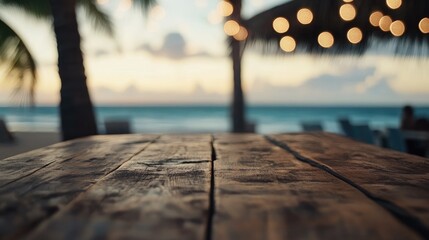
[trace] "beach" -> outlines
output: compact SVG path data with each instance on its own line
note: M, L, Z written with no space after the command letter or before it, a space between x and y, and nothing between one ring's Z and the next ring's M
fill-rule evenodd
M60 134L57 132L14 132L12 133L15 138L15 142L11 143L0 143L0 159L8 158L8 157L16 155L53 144L60 141Z

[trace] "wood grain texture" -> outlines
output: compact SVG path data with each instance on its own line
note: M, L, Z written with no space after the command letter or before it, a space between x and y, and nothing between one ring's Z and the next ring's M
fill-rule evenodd
M79 194L87 189L96 182L128 160L134 155L144 149L150 141L154 140L155 136L126 135L128 136L98 136L60 144L38 150L33 154L31 153L8 159L8 161L16 160L16 166L22 166L24 174L18 174L18 179L12 181L10 177L3 178L10 182L0 187L0 239L10 239L22 237L43 221L62 208ZM7 167L0 169L9 175L13 175L13 172L19 171L17 167ZM36 172L34 166L39 168Z
M149 147L103 179L77 198L63 211L41 225L29 238L34 239L63 239L67 238L80 239L204 239L208 221L209 200L211 169L211 136L207 135L190 136L184 135L169 136L165 135L153 143Z
M362 193L344 182L321 170L300 161L282 149L270 143L263 136L251 135L216 135L214 144L217 158L214 164L215 168L215 212L213 222L213 234L212 239L416 239L420 238L416 233L396 219L390 213L368 198Z
M394 151L379 148L375 146L363 144L354 141L337 135L325 133L312 133L310 134L290 134L270 136L276 141L284 145L301 156L322 165L329 171L333 171L359 187L370 196L379 200L381 204L387 204L399 217L412 226L424 236L429 237L429 161L428 159Z
M47 147L35 150L4 159L0 161L0 187L8 184L43 168L59 159L67 159L73 156L79 155L83 151L99 141L90 138L83 140L76 140L58 143ZM73 148L73 152L69 150Z

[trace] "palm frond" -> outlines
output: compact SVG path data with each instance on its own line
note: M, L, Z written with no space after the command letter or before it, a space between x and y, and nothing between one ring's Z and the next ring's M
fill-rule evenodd
M95 0L79 0L78 2L78 6L82 7L83 9L86 13L87 18L91 21L92 26L96 29L100 30L106 33L110 36L113 36L114 33L112 21L110 19L108 15L99 8Z
M23 11L28 14L35 17L42 18L50 18L51 16L51 9L50 5L49 0L0 0L0 5L6 7L12 7Z
M29 50L18 34L3 21L0 18L0 65L3 65L6 69L4 77L7 81L13 81L16 83L15 92L16 94L24 92L28 92L22 96L24 96L29 98L27 102L31 105L34 105L34 92L37 81L37 70L35 61Z
M135 7L137 7L141 8L142 12L146 14L149 9L156 4L156 0L134 0L133 3Z
M292 0L260 13L249 19L244 22L249 32L248 43L260 47L267 52L285 53L281 50L279 43L284 36L292 36L296 42L296 49L292 53L299 52L328 55L347 54L360 55L372 46L379 44L396 46L396 50L393 54L402 55L428 55L429 35L421 32L418 27L418 23L422 18L426 17L429 10L429 1L423 0L403 1L401 7L397 9L392 9L387 6L385 0L354 0L352 3L356 11L356 17L350 21L345 21L340 17L339 12L340 7L345 3L341 0L325 0L321 1L307 0ZM405 24L406 29L403 35L399 37L395 37L388 31L382 31L379 27L375 27L370 24L370 15L375 11L379 11L395 20L400 20ZM273 28L272 23L278 17L285 17L289 22L290 26L286 33L281 34L276 32ZM319 45L318 40L319 33L329 31L335 39L334 45L329 48L324 48ZM306 25L301 24L297 19L297 12L303 8L307 8L311 10L313 14L313 20L310 24ZM362 40L357 44L350 43L347 37L347 31L354 27L360 28L362 35Z

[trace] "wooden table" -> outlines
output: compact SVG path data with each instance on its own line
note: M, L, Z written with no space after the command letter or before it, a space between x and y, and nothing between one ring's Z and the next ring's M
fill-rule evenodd
M264 136L252 134L235 135L231 134L199 135L139 135L97 136L57 144L0 161L0 239L248 239L429 239L429 160L360 143L333 134L309 133Z

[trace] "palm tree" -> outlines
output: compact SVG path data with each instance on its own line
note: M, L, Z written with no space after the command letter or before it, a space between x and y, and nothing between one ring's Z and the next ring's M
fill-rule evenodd
M80 47L80 37L76 17L76 7L78 3L86 9L90 16L95 19L94 23L108 30L109 34L113 32L111 26L106 14L98 10L95 0L48 0L40 1L24 0L20 1L6 0L0 0L0 4L18 7L36 16L41 17L52 14L54 29L57 41L59 74L61 79L61 96L60 109L61 125L63 140L65 140L97 134L97 127L92 103L89 94L87 86L82 54ZM139 0L133 1L134 5L141 7L144 12L154 3L154 0Z
M19 35L0 18L0 61L6 68L5 78L9 79L13 79L17 82L15 92L16 93L22 92L22 90L25 86L24 82L28 79L30 84L28 94L24 94L24 96L29 96L28 101L25 98L23 104L27 102L32 106L34 105L34 88L37 79L36 64L34 59L25 43L21 39Z
M228 39L230 46L230 56L232 61L233 75L233 92L231 108L232 132L246 132L246 126L247 124L245 114L245 101L242 87L241 72L241 64L243 49L242 41L235 38L231 35ZM242 0L231 0L227 2L229 2L232 6L233 11L232 12L227 19L235 22L241 25L242 21L241 11L242 5Z

